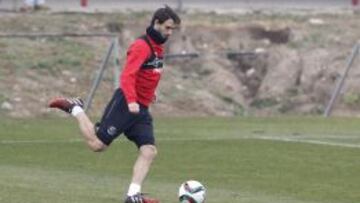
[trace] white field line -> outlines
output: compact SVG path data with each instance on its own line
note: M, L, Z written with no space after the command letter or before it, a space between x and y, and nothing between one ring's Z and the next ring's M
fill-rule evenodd
M292 138L284 137L265 136L260 136L262 137L253 137L253 139L267 140L276 141L286 142L303 143L316 144L321 145L336 146L343 147L356 148L360 148L360 144L351 144L345 143L333 142L314 140L308 140ZM248 139L252 139L250 136Z
M304 143L322 145L333 146L353 148L360 148L360 144L352 144L337 142L321 141L319 140L309 139L309 137L299 137L293 138L295 137L279 136L254 136L232 137L225 137L221 137L203 138L178 138L180 137L172 138L161 138L156 140L161 141L187 141L194 140L192 141L211 140L215 140L238 139L256 139L261 140L278 141L283 142ZM6 144L10 145L17 144L45 144L68 143L74 143L83 142L83 139L75 138L77 139L59 140L49 140L45 139L29 140L0 140L0 144ZM346 139L354 139L354 136L340 136L337 138ZM334 136L330 136L329 138L334 138ZM319 137L323 139L327 137Z
M77 139L59 140L53 140L41 139L37 139L33 140L2 140L1 139L0 144L48 144L65 143L72 143L80 142L84 141L81 139Z
M276 141L284 142L303 143L333 146L343 147L354 148L360 148L360 144L350 144L338 142L332 142L315 140L307 139L309 138L303 139L297 138L293 138L282 136L246 136L242 137L233 137L223 138L219 137L219 138L215 137L211 138L168 138L158 139L156 140L165 141L183 141L192 140L196 141L207 140L216 140L237 139L248 139ZM349 138L353 140L354 137ZM346 138L345 137L341 137L342 139ZM320 137L323 138L325 137Z

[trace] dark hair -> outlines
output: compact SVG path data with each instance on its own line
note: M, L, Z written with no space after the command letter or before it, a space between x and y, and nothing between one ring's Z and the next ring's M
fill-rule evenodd
M171 19L175 22L174 23L178 25L181 24L181 20L179 16L177 15L173 9L166 5L165 6L164 8L160 8L156 10L153 16L151 21L151 25L153 25L155 24L155 20L158 20L161 24L165 22L166 20Z

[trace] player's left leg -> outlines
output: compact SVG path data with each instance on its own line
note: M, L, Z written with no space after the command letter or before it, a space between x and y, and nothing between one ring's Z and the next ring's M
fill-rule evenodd
M157 149L155 145L144 145L139 148L138 156L133 168L133 175L132 180L131 182L135 184L142 185L143 182L149 171L151 165L157 154Z
M127 197L127 200L126 198L125 203L160 203L160 201L156 199L147 197L141 194L137 194L137 195Z
M133 174L130 186L129 187L126 200L125 199L125 203L152 202L157 202L159 201L155 199L151 199L142 195L141 192L141 188L142 184L148 173L152 163L155 157L156 157L157 151L156 147L153 145L144 145L139 148L139 153L136 161L133 168Z
M152 118L147 108L141 107L140 113L141 119L136 122L132 127L125 132L125 134L129 140L133 141L137 145L138 149L138 155L137 159L134 164L133 169L133 173L131 181L127 194L127 199L124 201L127 203L137 203L136 199L141 193L141 187L146 177L157 154L157 149L155 145L155 140L153 132ZM144 197L143 200L147 200ZM135 199L135 201L132 200Z

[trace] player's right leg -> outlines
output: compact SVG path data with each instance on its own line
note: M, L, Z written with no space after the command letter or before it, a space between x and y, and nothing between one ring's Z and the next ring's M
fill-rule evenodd
M79 124L80 129L84 138L85 138L87 144L90 148L91 150L95 152L99 152L104 151L107 147L107 145L106 145L96 136L95 129L94 125L85 113L83 110L82 112L78 113L75 117L77 120Z
M77 98L70 98L58 97L53 99L52 99L49 104L50 109L51 108L56 108L61 110L74 116L77 120L83 137L84 137L87 144L91 150L96 152L103 151L107 146L101 141L100 141L96 135L94 125L88 117L83 110L83 102L81 99Z

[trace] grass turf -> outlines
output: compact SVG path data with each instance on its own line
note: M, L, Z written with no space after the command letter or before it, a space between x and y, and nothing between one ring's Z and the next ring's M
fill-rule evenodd
M302 117L298 118L161 118L155 119L157 142L159 154L142 189L159 198L163 203L177 203L177 189L184 180L195 179L204 183L207 189L207 203L333 203L356 203L360 201L360 140L358 119L330 119ZM100 202L104 203L121 202L130 180L132 165L136 156L136 148L123 137L117 141L104 153L91 153L82 141L76 123L71 119L58 119L50 118L37 120L18 120L0 119L0 202L9 203L65 203L69 202L84 203Z

